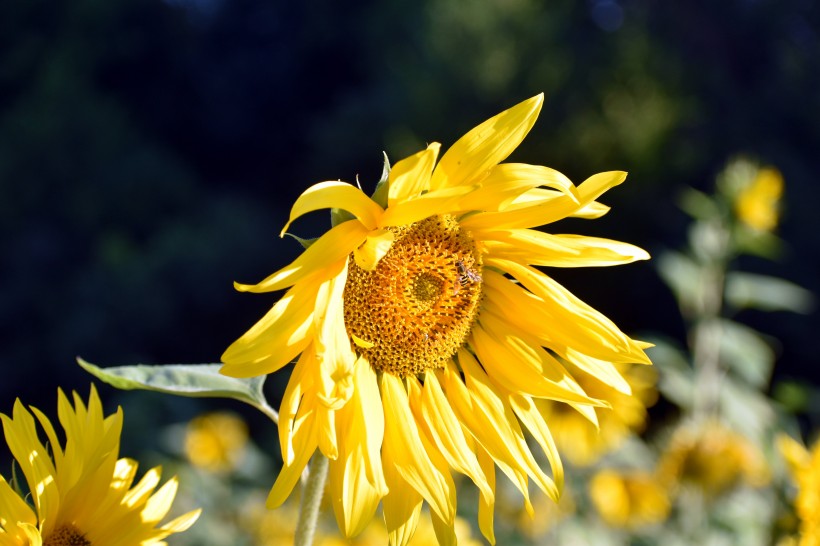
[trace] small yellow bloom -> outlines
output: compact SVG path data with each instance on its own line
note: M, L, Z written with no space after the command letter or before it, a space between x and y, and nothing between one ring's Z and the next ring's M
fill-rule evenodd
M799 546L820 546L820 441L815 442L810 453L804 446L787 436L783 435L778 438L778 446L786 461L792 478L798 486L798 492L795 501L795 507L800 523L800 529Z
M743 483L755 487L766 485L770 479L770 472L762 453L751 441L720 423L714 421L699 425L689 425L679 428L674 434L659 461L658 470L660 478L670 486L687 485L695 486L711 497L719 495Z
M614 527L632 529L664 521L668 516L670 509L670 501L666 490L652 474L641 471L621 472L609 469L596 473L589 485L591 499L596 509L607 524Z
M243 420L235 414L226 412L214 412L193 418L187 426L185 441L185 453L190 462L195 466L213 472L226 472L237 468L244 456L248 440L248 431L247 426Z
M170 510L177 488L177 480L173 477L155 492L160 480L160 468L150 469L137 484L132 487L138 464L129 458L118 459L119 445L123 414L121 410L105 418L96 390L92 385L88 406L74 393L72 405L62 391L58 392L59 420L65 432L64 449L50 420L39 410L31 408L47 437L47 447L39 439L34 417L17 399L12 417L1 415L6 440L29 486L33 509L0 475L0 546L143 546L166 544L162 539L191 527L201 510L194 510L158 527Z
M455 539L456 491L452 471L467 475L480 490L478 515L481 532L492 542L496 466L519 488L530 511L529 480L555 500L563 483L563 469L545 418L545 400L558 400L584 407L607 405L585 393L560 361L574 363L608 384L622 382L612 363L650 363L643 350L649 345L635 340L536 267L580 267L617 265L649 258L643 249L608 239L545 232L534 228L569 217L597 218L609 210L596 199L626 178L622 171L596 174L577 187L561 173L543 166L502 162L526 136L539 114L544 96L538 95L480 124L456 142L439 160L439 143L395 164L373 198L347 182L322 182L306 190L294 203L288 224L308 212L328 208L344 209L350 216L312 243L295 261L255 285L236 284L239 290L257 292L287 290L267 315L224 352L222 373L240 378L273 373L298 357L281 404L279 430L284 466L269 495L269 507L280 506L291 493L310 457L317 451L330 459L328 490L339 527L348 538L363 532L381 502L390 545L409 544L425 501L440 541L449 544ZM544 451L553 472L545 473L530 450L530 439Z
M735 206L736 213L741 222L753 229L759 231L771 231L778 225L780 202L784 186L782 174L775 168L761 168L758 172L756 178L741 190L736 199Z

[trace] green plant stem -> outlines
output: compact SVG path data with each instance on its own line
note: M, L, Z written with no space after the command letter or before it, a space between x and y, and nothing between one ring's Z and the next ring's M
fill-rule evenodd
M320 505L322 500L328 469L328 459L317 451L312 458L309 464L307 480L304 484L294 542L294 546L312 546L317 526Z
M721 255L705 268L702 289L702 299L700 303L699 316L693 328L692 353L696 379L695 399L693 408L694 416L698 419L714 417L720 409L720 386L725 372L722 368L720 360L721 339L723 334L720 319L723 308L723 294L725 287L726 261Z

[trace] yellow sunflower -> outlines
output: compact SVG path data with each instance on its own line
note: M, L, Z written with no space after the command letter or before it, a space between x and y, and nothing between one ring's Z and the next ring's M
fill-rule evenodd
M248 426L237 414L222 411L203 414L191 420L186 429L184 448L186 458L196 467L215 473L225 473L239 468L245 456L248 443Z
M670 501L666 488L649 472L633 470L624 472L611 469L607 469L597 472L589 484L590 497L597 511L608 525L620 528L633 529L664 521L668 517L670 510Z
M160 468L153 468L132 488L138 464L129 458L118 459L119 443L123 417L121 410L104 418L99 397L92 385L88 406L74 393L74 407L60 390L58 394L58 416L66 435L64 449L52 424L41 411L31 407L47 437L48 448L39 440L34 417L17 399L12 418L1 414L6 440L26 479L34 507L29 506L21 495L0 475L0 546L141 546L165 544L164 537L186 530L199 516L200 510L191 511L157 528L169 511L177 490L177 478L170 479L159 490L154 491L160 480Z
M799 542L795 536L793 544L800 546L820 546L820 441L814 443L810 451L801 444L786 435L780 435L777 440L779 450L785 459L791 476L799 489L794 503L796 511L800 521L800 531Z
M769 468L762 452L753 442L718 421L708 421L704 423L690 423L682 426L675 431L660 458L658 465L659 479L673 489L683 486L692 486L704 492L708 497L713 498L743 484L755 487L760 487L767 484L771 476Z
M736 214L742 223L757 231L772 231L777 225L779 220L782 194L784 185L782 174L776 169L769 167L759 169L755 178L747 183L740 191L736 198L735 207Z
M606 382L621 381L613 363L649 362L643 351L647 344L630 339L605 317L533 266L573 267L615 265L648 258L647 252L628 244L600 238L548 233L531 229L566 217L597 218L609 210L595 199L625 179L625 172L598 173L576 187L562 174L544 166L501 162L519 145L536 120L544 98L540 94L480 124L456 142L438 162L439 143L396 163L371 198L351 184L329 181L313 185L296 200L283 234L295 218L322 208L342 209L348 216L307 247L296 260L255 285L235 284L240 291L265 292L288 289L267 315L224 352L222 373L240 378L275 372L298 357L281 404L279 431L284 464L268 498L269 507L279 506L288 496L316 449L330 459L328 490L339 527L347 537L363 531L381 501L390 544L407 545L418 522L422 501L426 501L441 544L455 541L456 490L451 470L468 475L480 490L479 526L491 543L496 465L519 488L530 511L528 479L555 500L562 484L563 470L543 413L545 400L560 400L581 408L605 404L586 395L558 360L567 360ZM528 436L541 446L553 470L549 476L529 449Z

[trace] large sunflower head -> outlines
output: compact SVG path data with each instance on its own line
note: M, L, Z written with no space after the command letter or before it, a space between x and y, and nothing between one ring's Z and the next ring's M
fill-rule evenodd
M137 470L137 463L130 459L118 458L119 442L122 425L122 410L104 418L99 397L92 385L88 405L75 393L73 406L61 390L58 394L58 415L65 434L65 444L61 442L50 420L39 410L31 408L46 435L48 448L39 439L34 416L17 400L11 418L1 414L6 441L27 482L33 507L26 503L23 496L0 475L0 546L134 546L161 545L165 537L185 530L195 522L201 511L194 510L160 526L170 509L177 490L177 481L174 477L155 491L160 479L160 468L151 469L132 487Z
M559 400L585 408L607 404L585 393L561 362L577 364L609 385L621 381L613 363L649 362L643 351L647 345L627 337L610 321L536 267L613 266L649 257L642 249L612 240L546 232L532 229L567 217L598 218L609 210L595 199L626 178L623 172L599 173L576 187L562 174L544 166L501 162L517 147L534 123L544 99L540 94L480 124L455 143L439 160L439 143L395 164L371 198L345 182L323 182L310 187L295 202L287 225L308 212L326 208L346 210L342 220L307 247L300 257L256 285L236 284L238 290L256 292L287 290L267 315L228 348L223 357L223 374L243 377L272 373L298 357L281 405L280 437L284 466L269 496L269 506L279 506L292 490L309 458L318 448L330 461L329 492L340 529L349 537L361 532L381 501L391 544L407 544L416 526L423 500L427 502L440 543L453 543L456 499L452 470L468 475L480 490L479 525L491 542L496 465L520 490L530 511L528 480L556 499L563 479L561 464L545 419L545 400ZM541 447L553 471L546 472L529 449L529 438Z

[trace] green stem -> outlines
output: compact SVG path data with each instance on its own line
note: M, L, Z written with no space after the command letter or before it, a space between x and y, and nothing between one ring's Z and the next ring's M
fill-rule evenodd
M312 458L309 464L307 480L304 484L294 543L295 546L312 546L318 522L319 510L324 490L328 467L328 459L317 451Z

